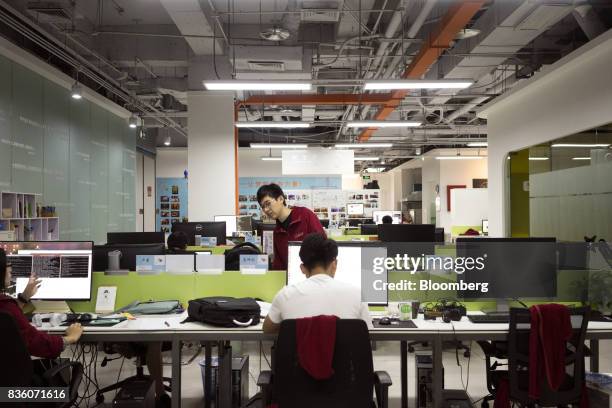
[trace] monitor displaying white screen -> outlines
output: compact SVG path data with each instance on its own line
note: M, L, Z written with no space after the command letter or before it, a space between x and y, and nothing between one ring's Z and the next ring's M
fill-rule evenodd
M347 204L347 211L348 215L363 215L364 211L364 205L361 203L351 203Z
M401 211L373 211L373 220L375 224L383 224L382 220L384 216L388 215L392 217L393 221L392 223L395 224L401 224L402 220L402 215Z
M17 293L23 292L32 274L41 279L41 285L33 299L38 300L90 300L91 296L92 272L92 256L93 242L89 241L81 242L31 242L0 242L0 247L4 249L7 255L7 261L12 267L12 279L15 283Z
M233 215L217 215L215 216L214 217L214 221L217 222L225 222L226 224L226 236L229 237L233 236L233 234L237 232L237 216Z
M358 288L362 291L362 298L367 299L367 302L372 305L387 305L387 291L380 290L372 291L373 280L378 280L387 281L387 277L386 273L378 275L372 272L374 258L379 257L383 258L387 256L387 251L386 247L366 242L338 242L338 248L337 267L334 279L347 283ZM301 261L299 254L301 243L295 242L290 242L288 248L287 285L291 285L307 279L300 269ZM363 287L364 283L368 287Z

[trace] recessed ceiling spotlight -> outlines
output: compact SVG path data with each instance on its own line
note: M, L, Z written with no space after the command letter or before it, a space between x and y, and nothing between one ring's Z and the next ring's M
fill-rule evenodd
M261 31L259 34L262 39L270 41L280 41L287 40L290 36L290 32L282 27L274 27Z

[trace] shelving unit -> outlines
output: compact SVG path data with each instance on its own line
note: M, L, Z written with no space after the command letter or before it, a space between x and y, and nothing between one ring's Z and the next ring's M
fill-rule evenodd
M41 194L33 194L9 192L1 192L0 197L0 231L13 231L15 240L18 241L48 241L59 240L59 217L37 217L37 209L41 204Z

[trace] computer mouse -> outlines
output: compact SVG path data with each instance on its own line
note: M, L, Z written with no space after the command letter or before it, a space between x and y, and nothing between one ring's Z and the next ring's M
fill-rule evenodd
M382 317L379 321L379 325L390 325L391 323L391 319L388 317Z

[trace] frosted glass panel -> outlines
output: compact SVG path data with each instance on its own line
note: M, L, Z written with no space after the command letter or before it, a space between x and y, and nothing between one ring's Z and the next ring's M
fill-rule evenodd
M42 78L27 69L13 69L13 147L12 152L13 184L21 186L21 192L32 193L42 193L43 142L44 128L43 117Z
M12 166L12 150L11 146L12 140L11 122L12 102L12 90L11 65L10 61L3 57L0 57L0 189L5 189L10 186L11 182Z
M69 90L52 83L23 67L0 56L0 190L43 194L39 200L42 205L55 207L59 220L59 238L66 240L94 240L97 244L106 242L106 231L133 231L135 227L135 131L128 128L125 120L86 100L75 101L70 96Z

